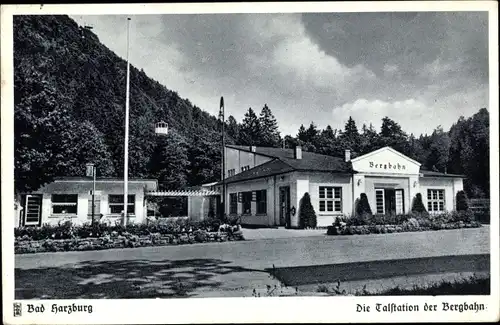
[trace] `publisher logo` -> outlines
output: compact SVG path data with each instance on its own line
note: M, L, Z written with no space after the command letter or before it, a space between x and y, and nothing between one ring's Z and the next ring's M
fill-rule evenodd
M13 315L14 317L18 317L22 316L22 304L20 303L13 303Z

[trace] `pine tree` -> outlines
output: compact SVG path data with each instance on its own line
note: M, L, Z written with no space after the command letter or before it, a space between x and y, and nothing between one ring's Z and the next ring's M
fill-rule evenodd
M417 193L413 201L412 210L410 210L414 213L421 214L428 214L428 213L423 203L421 194L419 193Z
M462 190L460 191L458 191L456 195L456 210L459 211L467 211L469 208L468 200L466 195L464 191Z
M372 211L366 194L365 193L361 193L359 200L357 203L356 210L356 215L359 217L371 216L372 215Z
M349 116L349 118L345 125L344 130L340 138L344 149L350 149L354 153L358 153L360 150L360 135L357 128L356 124L353 118Z
M317 224L317 221L315 212L310 199L309 193L306 192L302 198L300 202L299 221L299 228L303 229L308 228L316 228Z
M260 145L262 141L261 132L261 127L260 122L254 111L250 107L246 113L245 113L243 121L240 128L240 134L239 143L242 145Z
M267 105L266 103L261 111L259 119L260 126L261 132L261 140L260 145L264 146L277 147L280 145L281 140L280 133L278 129L278 124L276 119Z

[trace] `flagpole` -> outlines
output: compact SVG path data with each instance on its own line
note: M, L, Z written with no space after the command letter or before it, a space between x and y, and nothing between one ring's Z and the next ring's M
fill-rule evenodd
M226 190L225 185L225 146L224 127L224 123L225 119L224 112L224 102L223 97L221 97L220 104L220 108L222 127L222 139L221 137L222 145L222 155L221 153L222 165L221 163L222 171L221 173L222 177L222 200L221 198L222 206L222 216L224 219L226 214L225 211L226 207L225 203L225 199L226 195L225 194Z
M125 118L125 129L124 152L124 202L123 223L125 227L127 225L128 209L128 153L129 131L129 107L130 75L129 52L129 42L130 18L127 18L127 60L126 83L126 95Z

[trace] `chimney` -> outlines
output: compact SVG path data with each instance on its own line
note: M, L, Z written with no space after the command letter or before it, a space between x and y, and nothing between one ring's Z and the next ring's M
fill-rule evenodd
M346 149L345 152L345 162L349 162L351 159L351 151L348 149Z
M296 146L294 150L294 159L302 159L302 150L301 146Z
M250 147L251 151L252 152L256 152L256 146L252 146Z

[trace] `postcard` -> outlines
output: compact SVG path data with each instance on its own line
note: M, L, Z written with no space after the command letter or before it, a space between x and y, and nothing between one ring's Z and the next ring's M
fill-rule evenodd
M158 4L12 5L1 6L1 62L3 314L5 324L249 323L418 322L499 321L498 42L498 3L490 1L409 2L314 2Z

